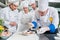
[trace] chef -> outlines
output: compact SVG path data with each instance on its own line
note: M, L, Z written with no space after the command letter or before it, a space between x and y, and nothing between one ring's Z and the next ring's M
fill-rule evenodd
M30 0L30 3L29 3L32 8L32 11L35 10L33 11L37 10L36 0Z
M34 25L36 25L40 28L37 29L37 34L42 34L46 33L44 34L49 33L46 35L49 39L50 40L55 40L54 37L55 35L52 36L51 34L56 34L57 32L59 21L58 11L53 7L49 7L48 4L48 0L38 0L38 9L35 13L35 22L38 23ZM49 36L49 34L50 34L50 35ZM43 39L43 38L42 37L42 39Z
M1 17L4 21L4 26L6 26L10 32L15 33L16 31L17 26L18 22L18 12L17 8L19 5L19 1L17 0L8 0L8 6L2 9L1 12Z
M35 15L36 10L38 10L38 8L36 4L36 0L29 0L29 4L31 6L31 10L30 11L32 16L33 15L33 18ZM33 19L34 19L34 18Z
M19 22L20 20L18 27L19 25L18 30L19 31L23 31L28 29L29 28L28 23L30 23L32 21L32 17L31 12L30 13L28 7L29 7L28 3L25 1L24 0L22 4L23 4L22 8L23 6L23 10L21 12L20 10L19 17Z

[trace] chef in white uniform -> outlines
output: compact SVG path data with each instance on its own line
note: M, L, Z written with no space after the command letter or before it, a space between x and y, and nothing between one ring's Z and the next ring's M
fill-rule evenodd
M28 4L31 6L31 10L30 11L34 18L36 10L38 10L38 8L36 4L36 0L29 0L30 3Z
M23 31L28 29L28 23L32 21L32 16L30 12L29 11L28 7L29 7L27 2L25 1L23 1L23 7L22 5L23 9L24 10L20 11L19 16L20 17L19 20L20 21L18 27L19 25L18 30L19 31Z
M1 17L4 21L4 26L6 26L10 32L15 33L16 31L16 29L18 21L18 12L17 8L19 4L19 1L13 0L8 0L8 3L9 5L1 10Z
M45 0L39 0L38 3L39 10L38 8L36 15L37 21L39 21L41 28L40 30L43 31L45 31L41 33L45 33L47 31L51 31L49 32L54 33L58 27L59 21L58 11L54 8L53 7L49 7L48 4L49 1L47 0L43 1ZM37 17L37 15L38 15L38 16ZM41 30L41 29L42 29L43 30ZM46 31L46 29L47 29L47 30Z
M49 7L48 4L48 0L39 0L38 3L38 8L39 8L36 12L35 17L35 21L37 24L36 25L40 28L37 30L37 34L42 34L46 33L53 34L57 33L57 32L59 21L58 11L53 7ZM46 36L50 39L49 40L53 39L51 40L54 40L54 36L56 35L51 36L53 35L50 35L46 34L49 36ZM43 38L42 37L42 39L43 39Z

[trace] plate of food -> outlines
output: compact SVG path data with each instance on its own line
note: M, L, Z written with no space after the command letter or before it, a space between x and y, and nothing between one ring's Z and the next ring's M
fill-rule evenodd
M34 34L34 32L30 31L23 31L25 32L20 32L19 35L27 36L30 35Z

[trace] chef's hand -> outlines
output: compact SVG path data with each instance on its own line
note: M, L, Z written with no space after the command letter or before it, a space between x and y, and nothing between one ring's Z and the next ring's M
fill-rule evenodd
M50 30L49 27L44 27L40 28L38 31L37 29L37 34L41 34L45 33L45 32Z
M16 22L10 22L11 27L12 26L16 26Z
M28 23L29 28L31 28L35 26L31 23Z

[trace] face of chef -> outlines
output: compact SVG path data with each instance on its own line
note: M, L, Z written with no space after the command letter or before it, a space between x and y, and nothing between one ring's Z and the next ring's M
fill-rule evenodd
M46 15L48 11L48 9L44 11L38 11L39 15L42 16Z
M28 7L23 7L24 12L28 12Z
M32 3L31 6L34 10L36 7L36 3Z
M8 6L13 10L16 10L18 6L12 3Z

